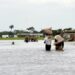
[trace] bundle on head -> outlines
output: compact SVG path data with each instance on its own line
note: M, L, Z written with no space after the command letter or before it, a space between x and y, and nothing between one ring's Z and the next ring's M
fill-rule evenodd
M52 28L46 28L44 29L43 30L44 34L49 35L53 34L52 33Z

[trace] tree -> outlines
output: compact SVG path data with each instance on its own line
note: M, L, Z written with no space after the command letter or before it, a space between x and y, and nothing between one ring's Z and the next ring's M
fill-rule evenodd
M14 27L14 25L10 25L9 27L11 30L11 32Z
M30 27L26 29L30 31L30 32L34 32L35 30L35 28L34 27Z
M58 33L62 33L63 32L62 29L58 29L57 32Z
M56 30L52 30L53 34L53 36L57 35L58 31Z
M67 30L72 30L72 28L65 28L64 31Z
M14 25L10 25L9 27L11 30L9 36L10 37L14 37L14 32L13 34L12 30L14 27Z

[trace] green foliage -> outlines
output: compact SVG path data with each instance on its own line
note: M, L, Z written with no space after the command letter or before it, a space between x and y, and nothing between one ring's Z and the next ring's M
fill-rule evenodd
M32 30L33 32L34 28L35 27L30 27L26 29L28 30Z
M72 30L72 28L66 28L63 30Z
M10 25L9 28L12 30L14 27L14 25Z

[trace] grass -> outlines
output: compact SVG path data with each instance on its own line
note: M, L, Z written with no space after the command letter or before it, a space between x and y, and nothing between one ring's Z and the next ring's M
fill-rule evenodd
M24 40L24 38L20 38L19 37L15 38L0 38L0 40Z
M22 37L18 37L14 38L0 38L0 40L24 40L26 38ZM41 37L37 37L38 40L43 40L45 38Z

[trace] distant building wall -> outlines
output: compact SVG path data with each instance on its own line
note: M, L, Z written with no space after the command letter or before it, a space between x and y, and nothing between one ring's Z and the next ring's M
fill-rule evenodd
M20 33L22 34L17 34L18 37L22 37L31 36L41 36L39 37L43 36L43 34L35 33Z
M17 37L17 35L2 35L2 38L6 38L13 37Z
M15 39L17 36L18 35L14 35Z
M8 35L2 35L2 38L8 38L10 36Z
M72 33L69 32L70 33L65 32L67 33L64 33L64 36L65 40L71 41L75 41L75 33L70 32Z

